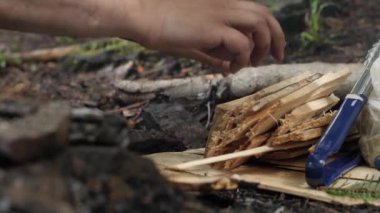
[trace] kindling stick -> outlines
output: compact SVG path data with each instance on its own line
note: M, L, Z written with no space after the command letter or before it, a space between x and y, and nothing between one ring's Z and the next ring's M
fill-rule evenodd
M211 164L225 161L244 157L248 157L262 155L266 153L275 151L293 149L293 148L304 147L312 145L316 143L315 139L312 141L297 143L295 143L287 145L277 146L272 146L266 145L255 148L237 152L222 155L201 159L192 161L168 167L168 169L177 170L183 170L199 166Z

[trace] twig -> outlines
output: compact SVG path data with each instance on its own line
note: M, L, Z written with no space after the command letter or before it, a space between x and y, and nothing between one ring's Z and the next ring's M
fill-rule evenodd
M14 61L14 60L29 61L40 61L45 62L50 61L54 61L75 51L79 49L81 47L78 45L70 45L72 46L54 47L56 48L45 49L35 50L27 52L14 53L7 56L7 60Z

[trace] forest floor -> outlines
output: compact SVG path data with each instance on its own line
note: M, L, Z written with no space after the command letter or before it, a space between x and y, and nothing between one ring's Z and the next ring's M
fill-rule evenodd
M147 113L154 113L157 107L161 107L162 102L153 102L153 109L149 108L150 103L135 103L120 99L115 93L112 81L112 69L128 61L133 61L133 65L126 77L130 80L143 79L166 79L176 77L185 77L218 72L191 60L181 59L137 47L126 54L122 55L111 52L104 52L86 57L78 56L50 62L23 62L0 67L0 104L15 100L26 100L35 103L45 103L56 100L67 100L72 107L87 107L101 110L108 113L118 112L131 113L131 115L124 115L128 120L128 128L144 131L150 125L143 122L139 107L145 107ZM55 159L53 165L46 165L46 162L35 162L9 170L8 166L0 171L12 173L11 176L1 174L0 185L9 183L11 177L18 177L17 175L33 174L37 177L46 177L39 168L49 168L48 173L55 173L57 167L61 173L68 172L74 177L82 181L82 186L87 187L87 195L78 200L84 209L97 211L110 210L103 199L109 200L122 198L127 200L131 197L135 196L152 205L151 211L158 200L150 200L141 195L122 194L122 187L131 187L133 192L139 191L141 186L141 193L151 190L159 190L155 195L168 195L161 200L168 202L158 209L168 212L176 212L182 201L192 203L184 207L189 210L200 211L205 207L222 212L250 212L254 211L267 212L348 212L354 210L375 212L377 208L370 206L347 207L324 203L288 195L259 190L251 186L244 187L232 192L218 192L193 196L186 194L176 197L177 189L165 189L159 180L149 180L156 173L141 175L128 175L129 171L137 170L126 167L145 167L145 163L141 165L127 153L114 154L114 149L105 151L99 150L102 146L90 146L83 148L81 144L66 155ZM286 23L286 16L282 24L287 32L288 49L284 63L297 63L319 61L349 63L362 61L367 51L380 37L380 4L376 1L354 0L337 0L322 20L320 35L330 42L326 44L315 43L301 51L302 44L299 38L301 32L306 30L305 26L293 27ZM93 42L95 39L75 39L68 37L55 37L6 31L0 31L0 53L5 55L14 52L20 52L53 47ZM133 182L127 186L123 185L118 178L110 175L107 192L99 190L99 184L89 177L98 175L101 180L103 173L114 174L112 169L122 169L120 176ZM37 201L15 196L18 201L16 210L25 210L29 204ZM133 210L139 211L149 210L148 206L124 206L112 207L114 211ZM168 138L172 143L183 136L172 136L169 130L156 141L164 141ZM67 160L79 158L87 165L96 164L81 172L77 172L76 167L84 169L76 160ZM140 153L151 153L158 150L135 145L135 149ZM125 166L113 163L115 159L131 161ZM62 198L78 210L78 204L72 204L76 198ZM35 184L43 184L47 187L56 185L33 179ZM93 195L97 192L110 193L106 198ZM4 195L0 194L0 210L4 209ZM135 178L141 178L149 183L145 187ZM79 190L74 192L63 192L57 196L75 193L84 193ZM113 194L108 191L113 187L121 187ZM111 169L106 166L106 162L116 165ZM205 122L201 115L198 122L204 124ZM17 192L19 185L15 185L12 192ZM62 208L67 208L61 203L55 203ZM163 104L170 109L171 102ZM101 46L105 40L95 42ZM304 16L296 20L303 22ZM270 58L264 64L272 63ZM46 203L38 201L46 208ZM200 204L194 208L193 202ZM176 147L173 151L184 149ZM198 116L204 112L196 112ZM154 135L149 140L155 140ZM69 164L75 168L68 168ZM93 200L87 202L82 199ZM169 149L165 147L161 151ZM90 157L91 153L96 156ZM173 198L177 199L171 203ZM126 108L131 110L126 112Z

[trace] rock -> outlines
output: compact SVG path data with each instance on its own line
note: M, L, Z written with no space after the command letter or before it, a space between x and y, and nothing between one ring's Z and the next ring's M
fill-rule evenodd
M23 117L29 114L34 113L38 110L38 104L32 101L28 100L19 100L14 99L10 100L1 100L0 105L0 121L2 120L6 120Z
M167 135L161 131L154 130L137 130L133 129L129 131L130 143L128 147L129 150L143 154L148 154L160 152L178 151L182 151L186 150L186 146L179 140L174 138Z
M178 145L180 148L182 145L188 149L191 148L199 148L205 146L205 140L207 136L207 131L205 127L195 118L193 114L186 110L184 106L178 103L168 102L164 102L162 103L151 103L144 108L142 113L143 121L141 125L146 129L160 131L169 137L183 144Z
M26 167L16 168L0 176L0 211L5 212L15 209L21 212L137 212L205 212L208 210L196 203L194 198L175 188L164 179L150 161L126 151L122 151L112 148L86 146L73 148L51 161L41 162Z
M90 145L113 146L117 146L126 147L129 143L128 131L126 122L124 118L120 115L113 113L105 113L102 111L96 109L84 108L79 108L72 111L72 124L70 134L70 144L77 145Z
M21 211L34 212L41 212L52 213L56 212L63 213L74 213L74 206L69 202L70 198L70 189L68 186L68 179L62 176L61 175L59 169L53 166L53 164L47 162L43 162L24 168L12 170L3 177L1 183L1 187L5 188L5 192L2 196L0 202L5 202L9 203L0 210L2 212L9 212L10 209L16 209Z
M40 107L36 113L27 115L24 117L5 122L0 123L0 152L2 156L13 161L20 163L46 156L51 156L55 154L68 144L68 140L71 112L70 107L68 104L61 102L54 102Z

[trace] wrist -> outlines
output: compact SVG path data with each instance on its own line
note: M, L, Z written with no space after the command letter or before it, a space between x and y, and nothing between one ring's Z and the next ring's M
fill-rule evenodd
M98 0L93 1L92 7L89 7L89 5L83 5L86 11L87 17L87 28L83 29L83 34L87 36L104 37L119 37L133 40L138 42L141 33L138 25L138 21L141 13L140 0L112 0L108 1Z
M118 37L135 41L136 42L142 43L146 34L148 28L148 24L146 19L148 15L144 13L144 8L143 4L141 0L111 0L114 5L108 4L108 11L103 17L107 24L108 30L108 34L107 36Z

